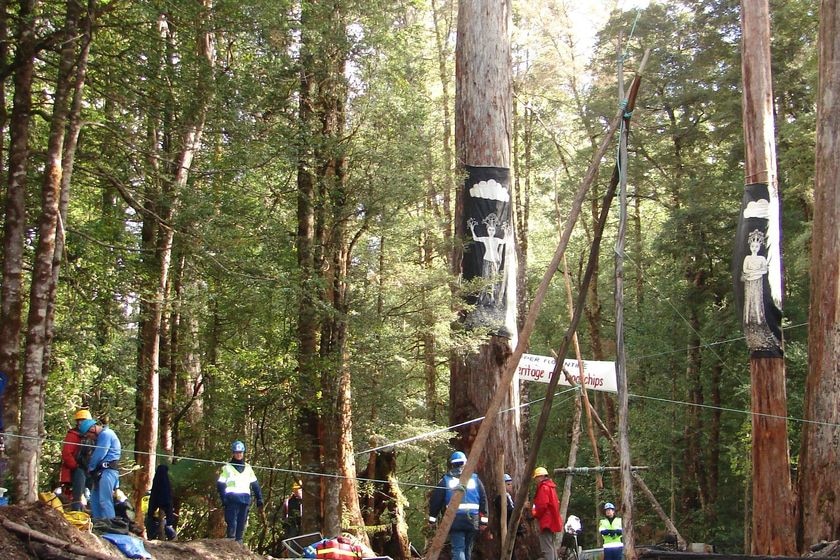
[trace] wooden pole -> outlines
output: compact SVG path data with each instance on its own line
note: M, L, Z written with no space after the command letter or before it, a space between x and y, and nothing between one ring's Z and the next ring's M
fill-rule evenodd
M626 559L636 560L635 543L633 528L633 490L629 441L629 405L627 381L626 356L624 341L624 257L627 222L627 150L629 118L623 119L619 137L619 156L618 160L619 178L619 224L615 252L616 364L618 403L618 430L620 473L622 485L622 498L621 503L624 553ZM618 88L619 102L624 107L625 101L622 45L619 39L618 74Z
M750 361L752 424L752 532L751 555L794 555L796 551L796 510L790 472L785 379L785 364L782 352L782 340L777 340L778 350L776 355L763 351L750 341L749 323L745 319L745 332L751 352ZM745 186L765 184L769 198L767 202L766 227L767 268L763 282L765 288L769 287L774 305L781 311L781 225L775 147L770 43L770 20L768 0L741 0L742 42L743 122L745 146ZM767 328L766 321L756 321L757 325ZM745 300L750 296L745 287ZM748 214L745 209L742 223Z
M627 109L622 107L605 135L573 202L569 220L567 220L561 241L537 291L515 352L506 366L512 376L527 343L551 277L558 268L573 226L579 214L583 198L591 185L601 160L620 123L633 108L640 83L642 73L647 61L647 52L631 85ZM565 355L580 318L597 258L601 235L608 213L609 206L614 195L616 184L612 184L605 197L595 236L592 243L589 260L571 322L557 354L556 366L546 390L546 396L532 442L531 449L524 474L529 477L536 464L537 453L546 428L555 391ZM527 478L521 480L514 501L514 511L509 522L509 535L520 519L528 488ZM504 545L501 558L510 560L513 550L513 541L509 538Z
M519 337L515 350L505 362L504 375L500 381L499 386L485 414L485 419L480 426L467 461L462 472L462 479L467 480L475 470L480 456L483 451L491 428L506 393L505 389L512 383L519 361L529 342L530 336L534 329L539 310L547 292L551 280L558 269L584 200L595 177L597 170L620 123L624 116L624 109L621 109L611 122L586 174L577 191L570 210L570 219L566 222L563 235L536 291L527 316L519 333ZM463 492L455 492L445 513L439 524L426 555L427 560L437 560L455 516L457 509L463 498ZM521 515L522 503L527 492L527 477L530 473L527 467L524 472L525 476L516 481L520 486L515 501L515 506ZM642 66L631 87L631 93L638 90ZM509 558L512 551L512 539L508 538L506 546L510 548L505 557ZM509 537L511 523L518 522L519 516L515 511L509 523ZM554 388L558 380L556 373L553 377Z

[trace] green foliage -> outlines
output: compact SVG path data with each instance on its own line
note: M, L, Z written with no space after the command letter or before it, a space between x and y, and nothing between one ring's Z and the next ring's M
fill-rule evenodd
M174 390L162 403L162 411L176 416L172 480L181 504L181 537L204 537L216 502L214 480L234 438L245 440L265 491L269 511L280 511L292 481L312 467L300 464L297 411L304 405L321 411L326 388L297 371L300 301L325 285L301 281L296 244L299 155L322 141L299 120L301 13L293 2L215 1L209 23L214 31L217 64L210 70L194 48L198 3L146 0L112 5L98 22L90 59L81 136L72 188L46 399L43 480L53 482L59 446L74 408L83 403L113 426L129 451L134 445L137 387L141 308L159 279L147 224L170 208L176 194L165 190L175 172L184 129L199 102L210 104L201 144L170 224L176 235L165 316L172 323L165 339L174 354L161 369L175 374ZM641 12L614 13L598 36L587 68L570 45L571 22L559 3L516 5L516 183L529 213L526 289L533 293L556 246L570 203L607 124L618 108L615 71L620 31L627 79L647 47L652 49L631 123L629 181L631 226L626 259L625 326L631 394L631 435L634 463L650 466L643 476L661 504L669 504L683 536L738 552L743 540L744 489L749 487L749 371L732 296L730 256L743 182L738 2L687 0L653 4ZM335 29L321 29L323 46L348 48L346 126L337 142L348 166L345 212L330 218L353 240L348 261L347 358L353 385L353 433L357 468L366 465L368 448L399 441L398 466L411 538L420 544L427 494L440 475L448 449L449 357L479 344L480 334L453 329L462 302L448 263L452 245L441 203L453 171L445 168L438 60L424 2L338 2L349 25L339 38ZM816 7L812 1L773 2L773 43L779 174L784 203L785 308L789 414L800 418L807 367L806 336L816 80ZM617 214L614 206L601 250L596 301L589 301L578 332L583 358L614 358L614 254ZM571 285L576 297L589 251L595 216L615 161L612 147L566 250ZM553 280L528 351L546 355L558 347L569 321L565 284L559 275ZM571 392L557 395L539 464L566 465L574 406ZM712 502L699 506L697 471L686 459L690 443L700 444L699 464L718 469ZM570 508L591 529L596 524L592 481L575 479ZM639 520L654 536L663 528L650 507L637 500ZM46 89L56 53L49 51L40 60L36 91ZM529 386L530 427L540 413L543 385ZM598 440L602 464L618 464L607 440ZM38 118L32 131L33 146L43 142L48 123ZM620 496L618 481L608 476L600 498ZM599 413L607 421L612 402L593 394ZM36 149L29 182L37 185L42 162ZM584 436L577 464L595 461ZM59 16L46 10L42 31L58 26ZM277 522L260 547L283 537ZM172 34L162 39L158 23L165 14ZM335 361L323 357L317 371L335 371ZM792 450L802 427L791 420ZM719 441L709 432L719 413ZM595 546L595 535L586 533L583 546ZM688 352L699 346L697 362Z

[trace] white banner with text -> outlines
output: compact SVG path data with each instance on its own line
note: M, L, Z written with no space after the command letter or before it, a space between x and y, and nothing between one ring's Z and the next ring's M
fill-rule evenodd
M603 361L583 360L584 370L581 374L578 361L574 359L567 359L564 363L565 367L575 381L580 384L585 385L586 389L611 392L617 392L617 386L615 366L615 362L609 361ZM553 357L528 354L523 354L520 360L517 372L520 380L548 383L556 363ZM560 372L559 385L570 386L564 374Z

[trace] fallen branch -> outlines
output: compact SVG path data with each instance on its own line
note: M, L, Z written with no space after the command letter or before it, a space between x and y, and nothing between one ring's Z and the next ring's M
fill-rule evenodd
M24 525L19 524L4 518L0 518L0 522L6 529L25 536L28 538L43 542L54 546L62 550L78 555L99 560L120 560L119 558L105 553L89 550L84 548L34 530Z

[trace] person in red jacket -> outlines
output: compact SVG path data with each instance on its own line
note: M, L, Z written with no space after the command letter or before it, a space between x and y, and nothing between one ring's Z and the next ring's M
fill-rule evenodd
M92 448L81 445L86 438L79 430L79 426L82 421L91 419L91 415L88 409L79 409L74 416L76 426L67 432L61 450L61 462L59 482L63 492L71 497L71 511L83 511L82 497L87 483L86 467Z
M532 507L532 515L537 520L540 532L539 537L543 560L557 560L556 543L556 534L562 530L563 522L559 509L559 502L556 492L556 484L549 478L547 470L543 467L537 467L534 471L533 476L537 485Z

